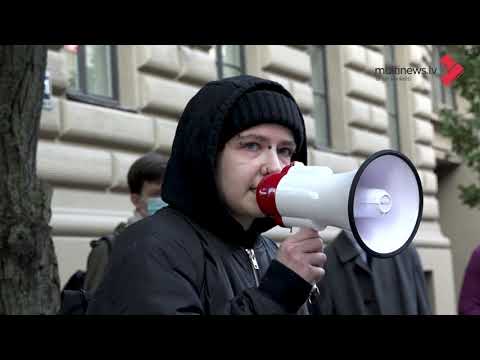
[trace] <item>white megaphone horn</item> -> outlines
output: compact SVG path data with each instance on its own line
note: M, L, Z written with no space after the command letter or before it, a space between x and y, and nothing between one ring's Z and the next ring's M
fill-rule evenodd
M285 227L308 227L319 231L328 226L334 226L351 232L358 243L370 255L383 258L393 256L404 250L412 241L418 229L421 220L423 207L423 192L419 176L412 162L402 153L391 150L384 150L373 154L362 163L358 170L334 174L330 168L319 166L306 166L298 162L287 166L280 172L266 176L257 186L256 197L259 207L264 214L275 219L276 224Z

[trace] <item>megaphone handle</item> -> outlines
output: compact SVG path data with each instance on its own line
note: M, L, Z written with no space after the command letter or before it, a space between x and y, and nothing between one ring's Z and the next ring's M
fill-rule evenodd
M290 228L290 232L292 232L292 227L301 227L310 228L316 231L320 231L324 230L327 226L322 226L315 223L309 219L300 218L286 217L282 217L282 221L285 226ZM312 305L312 298L321 294L315 282L310 292L308 300Z
M324 226L314 223L312 220L308 219L301 218L287 217L282 217L282 221L285 227L290 228L295 227L299 227L310 228L317 231L321 231L325 229L326 226Z

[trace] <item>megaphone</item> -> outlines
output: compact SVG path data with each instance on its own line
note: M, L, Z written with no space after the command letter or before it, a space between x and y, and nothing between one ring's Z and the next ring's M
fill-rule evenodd
M383 258L394 256L403 251L412 241L418 229L421 220L423 208L423 192L419 176L412 162L401 152L390 150L382 150L368 157L356 171L334 174L330 168L321 166L306 166L298 162L288 165L280 172L266 176L257 186L256 197L260 209L264 214L273 218L277 225L284 227L308 227L320 231L327 226L334 226L351 232L358 243L366 252L373 256Z

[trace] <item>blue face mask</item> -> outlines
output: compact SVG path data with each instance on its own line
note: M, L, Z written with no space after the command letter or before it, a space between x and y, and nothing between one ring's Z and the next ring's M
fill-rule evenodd
M161 197L152 197L147 200L147 210L149 215L152 215L162 208L169 205L166 203L165 203Z

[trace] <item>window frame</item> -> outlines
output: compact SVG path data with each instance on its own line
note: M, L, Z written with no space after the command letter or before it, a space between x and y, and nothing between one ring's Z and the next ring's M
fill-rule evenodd
M388 133L391 143L391 147L396 150L401 151L401 145L400 122L398 90L398 82L394 76L389 76L386 81L387 99L386 107L388 119ZM394 45L385 45L383 53L385 61L385 69L389 66L396 66L396 54Z
M313 109L312 113L315 123L315 148L319 150L331 150L332 145L331 130L331 119L329 97L328 79L326 45L312 45L309 50L310 54L310 59L312 70L312 76L311 83L313 99ZM315 51L320 52L321 64L321 69L316 69L312 60ZM317 99L321 100L325 106L321 109L317 108L319 104ZM322 84L323 89L316 89L317 82ZM324 132L321 137L320 135L321 128ZM317 77L318 81L313 78ZM318 116L322 116L322 118L318 118Z
M223 79L224 73L224 68L226 67L239 70L240 75L246 74L245 48L244 45L216 45L216 56L217 76L219 80ZM234 64L226 63L223 58L222 49L223 46L238 46L239 48L240 59L239 60L240 65L238 66Z
M447 108L455 110L458 108L455 93L454 87L447 87L443 85L440 78L442 73L443 68L440 62L440 58L448 51L445 45L432 45L432 63L438 70L437 74L432 74L432 94L433 108L434 112L439 112L442 108Z
M108 45L110 50L110 65L112 70L111 77L112 97L101 95L88 93L87 88L86 54L86 45L79 45L77 55L77 65L78 89L74 88L68 88L66 92L66 98L79 101L94 105L97 105L114 108L119 108L120 106L118 56L118 50L116 45Z

